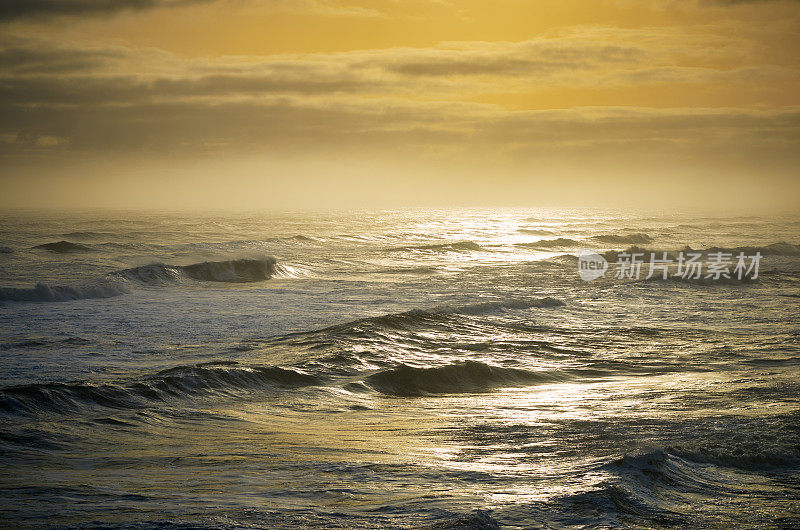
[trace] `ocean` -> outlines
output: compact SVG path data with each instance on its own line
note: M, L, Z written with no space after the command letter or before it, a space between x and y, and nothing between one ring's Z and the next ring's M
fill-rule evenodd
M97 212L77 213L6 212L0 216L0 524L5 527L172 528L543 528L800 527L800 215L753 216L598 209L451 209L311 214ZM705 262L715 254L760 256L756 277L680 278L673 262L668 275L617 275L623 251L677 255L699 249ZM606 275L586 282L579 273L579 255L589 249L609 262Z

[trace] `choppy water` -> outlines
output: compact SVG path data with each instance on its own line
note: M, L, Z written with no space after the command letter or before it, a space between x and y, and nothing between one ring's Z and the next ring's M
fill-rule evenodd
M465 528L595 526L791 527L800 525L800 219L586 211L421 210L331 215L215 216L120 214L4 214L0 222L0 521L9 526L49 525L197 527L406 527ZM752 247L764 253L757 282L622 281L609 277L589 283L580 280L574 255L579 249L620 250L634 245L661 250Z

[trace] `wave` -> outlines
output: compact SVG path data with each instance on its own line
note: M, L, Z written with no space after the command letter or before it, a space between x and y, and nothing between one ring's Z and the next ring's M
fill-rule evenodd
M115 297L130 292L123 286L110 283L81 286L50 286L39 282L34 288L0 288L0 302L59 302L88 299L99 299Z
M678 446L670 446L654 450L626 455L602 466L607 471L625 474L641 474L649 477L676 482L685 481L691 470L715 466L750 472L755 471L776 471L782 469L794 469L800 467L800 455L797 448L789 445L777 446L766 446L767 441L748 441L745 448L734 442L727 446L690 448Z
M440 306L434 309L435 312L447 314L452 313L472 315L482 315L495 313L510 310L520 310L536 308L545 308L560 307L565 305L564 301L549 297L542 297L544 298L480 302L459 306Z
M62 241L47 243L34 246L33 248L47 250L56 253L69 253L90 251L95 250L90 247L76 243L74 243L64 240Z
M537 229L519 228L518 232L527 234L536 235L549 235L554 234L552 230Z
M47 347L60 346L83 346L91 343L90 340L75 336L62 339L31 339L8 343L0 343L0 350L23 349Z
M668 472L671 465L681 464L704 469L714 466L747 472L794 470L800 469L800 431L797 426L800 415L797 411L790 411L758 420L735 424L716 435L712 432L684 444L675 444L656 448L652 450L625 455L604 464L603 469L614 472L633 472L649 474L655 478L659 474L650 472Z
M378 372L367 377L363 382L369 387L383 394L401 397L410 397L434 394L461 393L472 393L483 392L503 386L522 386L553 381L559 378L557 374L534 372L520 369L495 366L475 361L464 361L443 366L430 368L419 368L403 364L398 367Z
M476 510L468 515L450 517L436 522L434 525L426 528L442 530L499 530L502 528L499 522L490 515L489 511L481 510Z
M632 246L623 251L611 250L602 253L601 255L609 262L618 262L618 256L623 253L634 254L641 254L649 256L650 253L655 253L659 258L663 256L662 251L654 250L650 250L636 246ZM676 255L672 253L667 254L668 259L676 259Z
M800 245L796 245L785 242L778 242L769 245L761 246L751 246L721 247L715 246L702 249L694 249L687 245L680 250L666 251L669 259L676 260L679 253L700 253L706 256L713 253L721 253L732 254L734 259L738 254L742 253L746 256L754 256L757 252L764 256L796 256L800 255ZM632 246L623 251L630 254L635 253L643 253L647 258L651 253L655 253L660 258L665 250L659 250L647 249L637 246ZM622 251L611 250L607 251L602 254L608 261L617 261L619 255Z
M732 274L729 278L722 277L715 279L702 276L699 278L689 277L685 277L675 274L671 274L666 280L661 276L656 276L644 280L648 282L672 282L682 284L688 284L702 286L725 285L737 285L741 286L759 283L764 280L768 273L767 271L759 271L759 278L755 279L749 276L743 276L741 279Z
M276 259L272 257L265 257L261 259L242 259L214 262L205 262L182 266L169 265L157 263L123 270L111 274L115 276L147 285L160 285L178 281L183 278L203 281L233 283L244 283L268 280L277 273Z
M458 306L448 305L442 305L427 309L415 309L399 313L388 314L360 319L322 329L314 333L331 332L350 332L354 330L359 330L365 326L374 326L380 328L391 328L400 329L439 322L457 315L480 316L499 313L510 310L520 310L538 308L551 308L565 306L563 301L549 297L542 298L501 301L488 301Z
M574 240L566 238L559 238L552 240L541 240L536 242L520 243L515 244L515 246L523 247L542 248L566 248L580 246L581 244Z
M408 266L404 267L400 266L401 267L388 267L381 270L380 272L390 274L429 274L437 272L440 269L436 266Z
M608 234L595 236L591 239L601 242L615 244L645 244L650 243L654 240L649 235L642 233L636 233L632 234L624 235Z
M791 244L786 242L779 242L764 246L753 246L727 247L711 247L707 249L703 249L702 252L707 253L713 253L718 252L731 253L736 255L742 252L746 255L750 256L758 252L765 256L769 255L782 256L795 256L800 255L800 245ZM686 248L690 251L689 247Z
M300 267L281 264L276 264L271 278L294 279L309 277L311 274L308 270Z
M578 256L571 254L563 254L543 259L541 262L546 263L556 263L572 265L576 265L579 259Z
M320 242L321 240L317 238L300 234L299 235L291 236L292 237L283 238L284 240L288 240L308 242Z
M267 280L275 276L290 278L302 277L305 271L285 266L279 267L274 257L266 257L261 259L243 259L215 262L205 262L182 266L154 264L126 269L110 273L107 277L94 283L80 286L51 286L39 282L34 288L0 288L0 302L59 302L88 299L98 299L109 298L129 293L129 286L124 282L131 282L142 285L159 286L178 282L184 279L213 282L236 283L247 283Z
M457 252L474 251L483 251L485 249L473 241L460 241L460 242L412 246L398 247L387 249L391 251L411 251L444 252L453 251Z
M232 396L238 393L262 389L296 388L321 384L323 380L318 377L295 370L273 366L247 366L231 361L173 367L133 382L95 384L83 382L65 383L45 383L8 387L0 390L0 412L15 414L33 414L75 412L90 407L100 407L116 409L139 409L165 403L175 399L188 398L200 395Z
M283 237L272 237L266 238L262 240L263 242L276 243L298 242L303 243L323 243L325 240L321 238L314 237L301 234Z
M555 499L556 513L566 509L571 526L618 526L621 520L633 527L753 527L769 525L758 509L765 496L769 497L771 522L782 521L788 526L796 526L796 499L791 495L778 495L775 488L781 479L765 480L765 475L775 477L796 475L798 463L796 443L793 449L789 445L764 457L760 448L753 446L754 452L729 451L720 447L711 451L702 449L690 450L672 446L629 454L601 465L600 469L611 476L588 491ZM726 509L696 503L697 499L710 497L726 500ZM763 484L768 481L772 484L769 490L749 489L754 485ZM790 516L780 519L780 513Z

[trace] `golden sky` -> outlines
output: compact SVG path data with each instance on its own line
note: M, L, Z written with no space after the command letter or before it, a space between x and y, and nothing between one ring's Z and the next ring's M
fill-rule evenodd
M793 208L800 196L800 1L790 0L4 0L0 7L0 106L3 206L264 207L341 207L463 203L529 205L620 204L657 205L708 203Z

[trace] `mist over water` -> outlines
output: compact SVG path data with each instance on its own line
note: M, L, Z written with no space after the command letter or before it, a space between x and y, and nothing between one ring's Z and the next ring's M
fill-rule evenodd
M800 216L752 217L600 210L422 210L365 213L244 215L136 214L4 214L0 220L0 521L9 526L53 525L199 527L404 527L465 528L595 526L791 527L800 525ZM685 249L763 254L756 282L710 282L605 278L582 282L575 257L584 248L607 254L634 246L666 253Z

